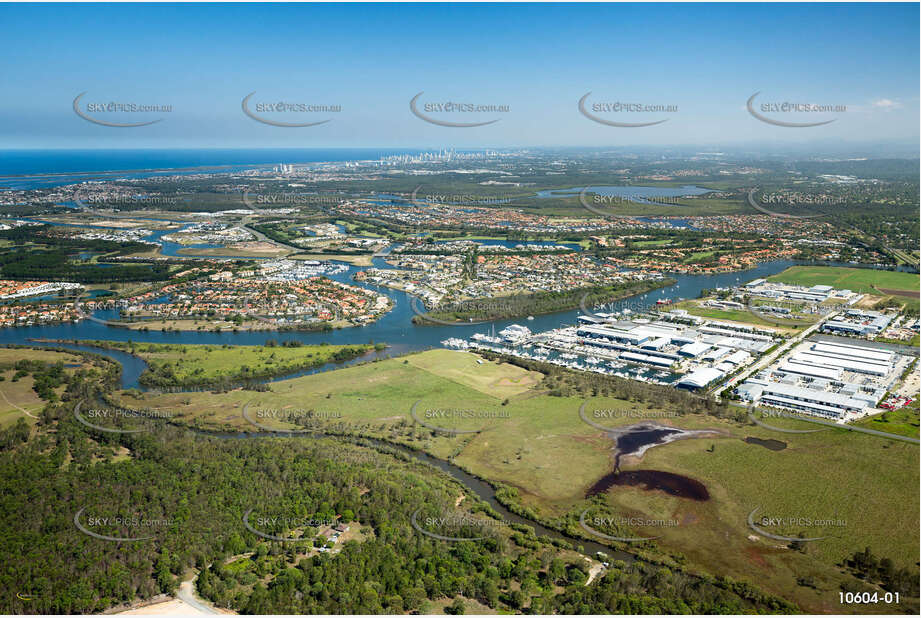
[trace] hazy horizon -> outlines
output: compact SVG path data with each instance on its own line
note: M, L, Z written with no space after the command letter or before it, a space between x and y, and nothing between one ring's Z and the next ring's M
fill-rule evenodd
M775 149L841 144L857 150L871 143L918 149L918 4L849 4L693 5L681 4L529 5L525 17L511 5L221 5L96 5L1 5L0 26L8 57L0 81L9 101L0 114L0 136L8 149L139 148L343 148L688 147L756 147ZM87 105L168 105L168 112L91 112ZM841 112L764 112L783 103L822 105ZM430 110L444 103L487 107L497 112L441 113ZM275 103L325 107L335 111L259 112ZM780 126L754 117L752 110L779 121L828 124L805 127ZM623 103L667 111L612 112L604 106ZM605 126L611 120L650 126ZM157 122L129 128L103 124ZM451 123L483 124L471 127L444 126ZM315 126L277 126L285 121Z

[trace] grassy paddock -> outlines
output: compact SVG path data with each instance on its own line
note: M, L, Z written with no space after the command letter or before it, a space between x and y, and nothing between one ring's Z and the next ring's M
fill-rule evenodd
M718 320L750 324L774 330L784 334L795 334L798 330L796 326L804 328L816 322L818 317L810 316L810 320L789 320L777 319L773 321L769 321L748 310L724 309L700 306L700 300L688 300L671 305L667 309L683 309L695 316Z
M803 286L824 285L830 285L838 289L849 289L856 292L871 294L879 294L878 289L887 289L914 292L919 292L919 275L910 273L880 270L837 267L815 266L793 266L780 273L770 276L768 280Z
M839 289L850 289L857 292L881 296L888 300L894 300L905 308L917 311L921 305L919 301L919 275L910 273L869 269L815 266L793 266L778 274L768 277L768 280L807 286L818 285L830 285Z
M3 379L0 383L0 428L8 427L21 418L25 418L30 423L36 421L32 416L37 417L47 402L41 399L33 388L34 381L31 375L14 381L15 369L0 370ZM0 348L0 365L11 365L20 360L33 360L48 363L62 363L76 366L65 370L74 371L85 366L82 357L70 353L47 350L37 350L22 348ZM62 386L55 390L60 395L66 387Z
M353 356L355 352L367 352L374 347L369 345L323 345L294 347L238 346L136 343L109 341L92 341L83 343L122 350L137 355L147 362L152 374L169 375L174 384L215 383L225 379L237 380L252 377L279 375L333 362L341 355Z

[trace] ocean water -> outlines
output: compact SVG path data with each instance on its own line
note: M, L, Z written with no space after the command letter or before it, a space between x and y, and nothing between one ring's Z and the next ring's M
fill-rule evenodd
M284 164L302 164L364 160L376 160L383 156L414 154L430 151L422 149L403 150L393 149L133 149L107 150L0 150L0 190L18 190L45 189L84 181L111 178L140 178L161 175L189 174L205 171L237 171Z
M238 166L306 163L376 159L382 156L420 153L422 149L340 149L328 148L286 149L146 149L54 150L0 150L0 176L59 174L143 170L176 169L207 166Z

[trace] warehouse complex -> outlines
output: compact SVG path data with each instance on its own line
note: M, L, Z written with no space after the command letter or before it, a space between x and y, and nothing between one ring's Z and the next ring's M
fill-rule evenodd
M848 343L806 340L793 348L783 357L736 388L736 393L745 401L763 405L790 409L837 421L851 420L875 412L875 408L884 395L898 380L912 359L889 350Z
M537 333L519 325L512 325L497 334L475 334L470 341L448 340L445 345L467 349L485 349L584 370L696 391L723 384L783 341L782 337L772 330L748 324L702 318L677 310L637 316L614 314L580 315L576 325ZM887 346L840 336L815 335L794 345L734 388L734 392L745 402L812 415L837 422L847 422L881 411L877 406L897 384L914 359ZM891 319L886 313L846 309L823 323L834 331L838 323L857 323L863 328L884 330ZM817 296L836 293L818 285Z
M847 289L838 290L826 285L817 285L807 288L807 287L774 282L769 282L765 279L756 279L746 284L742 289L746 294L758 297L783 301L793 301L815 303L823 303L827 302L851 306L858 302L864 296Z
M880 412L878 405L894 389L915 358L897 348L852 337L880 333L901 320L895 313L862 310L852 307L863 295L821 284L807 288L757 279L734 290L737 298L756 297L775 299L778 306L766 305L780 313L798 312L825 315L813 328L832 335L813 334L809 339L792 341L754 373L745 369L783 343L786 337L777 330L743 322L727 321L692 315L687 310L677 309L640 314L622 313L579 315L576 325L535 333L520 325L511 325L498 333L473 335L469 342L453 339L442 342L450 347L490 350L568 367L695 391L733 384L741 371L746 377L733 388L740 399L753 404L791 410L843 423ZM737 310L739 304L732 300L709 300L710 304ZM779 303L791 303L795 308L783 307Z
M682 316L655 313L635 315L623 314L595 314L578 316L576 325L535 333L523 326L512 324L498 333L476 333L469 340L449 339L442 342L446 346L460 349L487 350L560 365L566 367L692 390L704 388L746 367L779 341L773 331L746 324L713 320L686 319Z
M884 331L896 316L876 311L865 311L854 309L848 309L841 315L824 323L822 327L823 332L862 336L874 336Z

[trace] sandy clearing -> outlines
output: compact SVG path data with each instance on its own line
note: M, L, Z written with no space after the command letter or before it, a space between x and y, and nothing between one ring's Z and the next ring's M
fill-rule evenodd
M589 571L588 577L584 585L584 586L588 586L601 574L605 571L605 568L601 562L590 560L591 565Z
M171 599L169 600L140 607L116 613L116 615L160 615L171 616L194 615L202 615L205 613L179 599Z
M897 389L896 394L903 396L916 397L921 391L921 372L916 367L906 378L901 386Z

